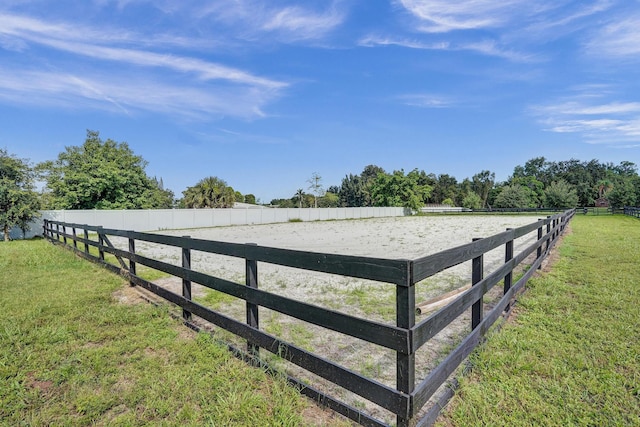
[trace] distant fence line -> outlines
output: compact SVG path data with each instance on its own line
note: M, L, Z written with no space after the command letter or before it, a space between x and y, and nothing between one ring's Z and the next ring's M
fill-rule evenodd
M101 224L106 228L123 229L135 231L153 231L171 229L182 229L224 226L278 223L284 223L292 220L311 221L352 219L382 217L399 217L410 213L407 209L400 207L351 207L349 208L262 208L216 209L168 209L146 210L46 210L40 212L40 217L32 223L30 231L26 235L26 239L41 234L44 220L49 220L72 223L93 224ZM22 233L19 229L15 229L10 232L10 237L15 239L22 238Z
M202 318L246 340L246 350L234 349L250 360L259 361L261 350L273 353L316 375L358 395L395 414L397 427L426 426L434 422L440 410L453 393L448 391L423 415L421 410L474 349L481 343L486 332L504 314L510 312L517 294L542 263L577 210L573 209L534 222L434 254L414 259L377 258L309 252L247 244L229 243L108 228L100 226L49 220L44 221L44 236L55 244L64 244L78 254L126 277L132 285L140 286L181 307L185 323L191 325L192 314ZM262 290L258 284L267 278L258 275L258 262L383 282L395 289L396 311L396 325L384 324L356 315L339 312ZM260 325L258 310L259 306L392 350L396 357L396 387L390 387L366 375L362 375L266 332ZM421 321L416 321L416 283L466 261L472 261L472 286L455 298L452 302ZM416 377L416 352L468 309L471 309L471 329L464 339L434 368L422 380ZM206 252L244 259L246 266L245 283L237 283L192 270L191 251ZM191 295L192 282L246 301L246 322L231 318L193 301ZM301 387L302 392L362 425L380 427L388 424L292 377L288 380ZM182 265L175 265L136 254L136 240L175 247L182 252ZM136 265L142 265L182 278L182 294L174 293L136 275ZM504 249L504 264L485 275L483 254L498 248ZM485 313L484 295L501 282L503 297ZM514 240L529 235L536 236L534 243L514 254ZM128 250L116 248L111 242L112 236L128 239ZM105 262L105 253L115 255L118 264ZM525 268L522 276L514 277L516 267Z
M624 214L629 216L633 216L637 218L640 218L640 208L634 207L624 207L623 212Z

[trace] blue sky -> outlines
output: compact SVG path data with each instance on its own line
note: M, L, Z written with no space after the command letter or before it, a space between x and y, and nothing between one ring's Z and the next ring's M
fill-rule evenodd
M370 0L282 1L236 0L200 1L128 0L60 1L1 0L0 5L0 147L33 162L55 159L65 146L83 144L87 129L99 131L102 137L125 142L148 162L147 173L161 178L177 195L206 176L216 175L242 193L253 193L262 201L291 196L317 171L326 187L339 184L347 173L359 174L368 163L388 170L421 168L429 173L448 173L461 180L487 168L496 173L497 180L506 180L516 166L540 155L554 161L574 158L617 163L626 159L640 165L640 0L461 0Z

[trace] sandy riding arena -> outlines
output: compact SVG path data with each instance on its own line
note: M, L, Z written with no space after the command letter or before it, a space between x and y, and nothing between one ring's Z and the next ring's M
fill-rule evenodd
M254 243L264 246L317 252L399 259L414 259L471 242L472 238L488 236L537 221L537 216L421 216L222 227L171 231L164 230L158 233L234 243ZM384 323L395 324L395 286L390 284L258 263L258 282L261 289L294 299ZM355 371L395 388L395 352L309 324L260 307L260 328L267 332ZM416 353L416 381L420 381L469 328L469 314L466 313ZM260 355L278 367L381 419L392 422L394 418L389 413L365 400L300 369L263 350ZM471 264L467 262L428 278L416 285L416 303L422 302L471 283ZM192 269L244 284L245 279L245 261L240 259L192 251ZM245 321L245 301L194 285L194 294L200 302L240 321ZM181 261L180 249L139 241L135 250L142 255L178 265ZM484 262L485 275L504 262L504 247L485 254ZM515 241L514 253L535 241L534 233ZM168 278L156 282L179 293L180 279ZM239 339L223 331L215 331L221 338L243 345ZM428 313L416 317L418 322L427 317Z

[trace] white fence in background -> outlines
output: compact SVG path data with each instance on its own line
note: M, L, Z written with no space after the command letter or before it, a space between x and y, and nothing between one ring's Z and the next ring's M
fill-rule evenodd
M353 219L379 217L394 217L403 216L408 213L405 208L397 207L362 207L358 208L305 208L301 209L293 208L287 209L271 208L223 209L176 209L154 210L54 210L42 211L40 218L31 225L31 230L26 234L27 239L42 234L43 219L47 219L73 223L95 225L115 229L139 231L155 231L167 229L182 229L240 225L279 223L288 222L292 220L313 221ZM10 232L10 237L14 239L22 238L22 231L15 229Z

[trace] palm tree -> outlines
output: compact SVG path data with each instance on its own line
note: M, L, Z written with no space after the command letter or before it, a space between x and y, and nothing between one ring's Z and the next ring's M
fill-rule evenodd
M598 190L599 198L603 198L613 187L613 186L612 182L607 179L603 179L598 181L597 186Z
M303 199L305 194L302 188L298 189L295 195L298 199L299 203L299 208L302 208Z
M214 176L210 176L199 181L195 186L187 188L183 193L184 195L183 201L186 207L191 208L224 208L233 207L235 200L235 192L232 187L229 187L225 181Z

